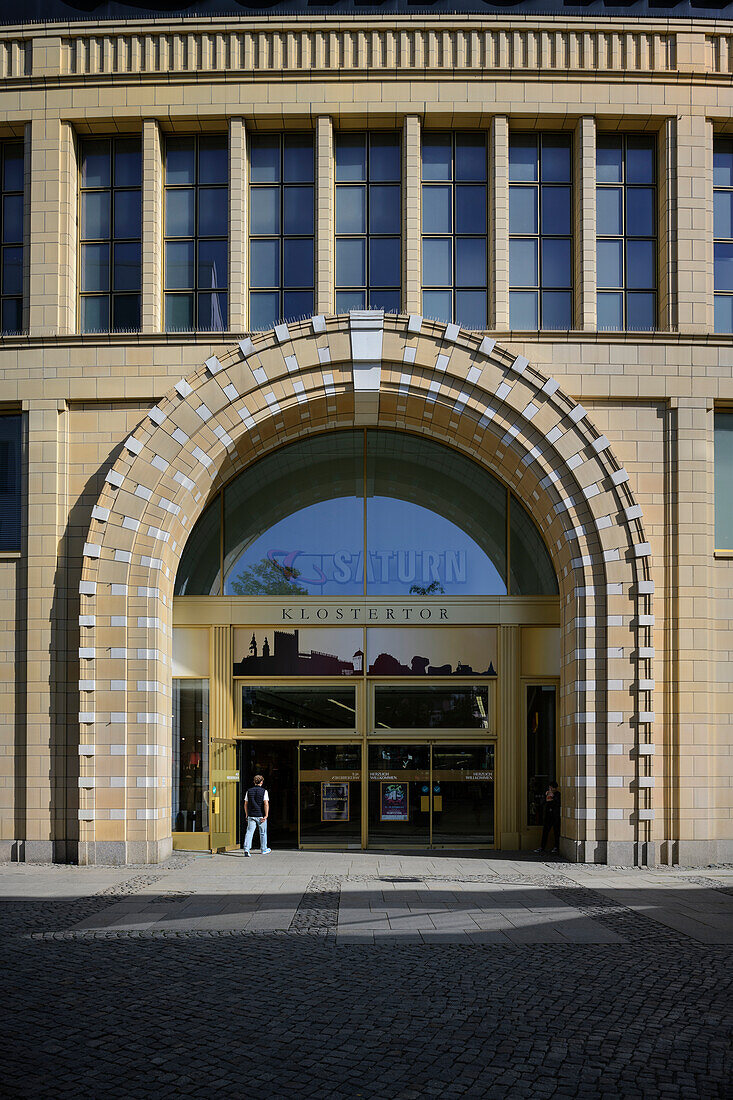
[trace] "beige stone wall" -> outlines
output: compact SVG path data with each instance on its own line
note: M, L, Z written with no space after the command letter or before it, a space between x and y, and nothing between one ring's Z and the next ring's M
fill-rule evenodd
M655 766L625 746L623 780L645 818L660 859L704 861L733 853L733 560L713 556L712 411L714 403L733 403L733 337L712 335L712 144L714 133L731 132L733 26L639 20L630 29L614 21L490 17L327 19L194 20L185 33L174 23L9 28L0 37L0 137L26 137L26 335L0 342L0 407L25 411L27 430L27 541L23 563L4 555L3 675L0 684L0 843L25 840L28 859L71 854L58 839L78 837L78 712L85 710L78 651L91 627L78 625L81 549L89 537L92 505L127 436L179 379L190 375L247 328L246 130L312 126L317 148L317 310L328 315L333 307L333 130L339 127L394 126L404 129L404 307L419 310L419 134L421 126L485 128L491 148L490 314L496 338L583 404L629 474L634 499L641 507L655 585L653 640ZM162 140L168 131L228 130L230 149L230 334L178 336L162 334ZM515 126L571 129L575 137L575 331L571 334L510 333L508 327L507 140ZM94 338L77 335L77 135L140 132L143 140L143 335ZM659 135L659 333L644 335L595 333L595 133L606 130L642 130ZM587 760L582 772L568 768L569 804L590 822L597 808L620 810L614 787L595 797L596 771ZM110 816L98 822L97 839L113 841L120 833ZM18 743L29 746L27 766L12 763ZM637 623L624 623L630 646L640 644ZM120 812L109 787L106 810ZM143 792L135 809L151 809ZM564 747L578 742L568 729ZM578 691L566 678L564 695Z

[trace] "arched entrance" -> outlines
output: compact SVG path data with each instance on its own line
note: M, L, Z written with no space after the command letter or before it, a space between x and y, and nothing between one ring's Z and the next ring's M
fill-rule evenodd
M652 591L640 513L607 439L596 432L582 409L524 359L455 326L374 312L332 318L316 317L240 343L180 382L127 441L93 512L81 585L85 644L80 651L81 751L88 793L81 809L81 860L160 860L171 848L171 725L173 592L182 552L193 526L214 493L251 464L289 442L336 429L394 429L444 443L496 477L540 527L559 582L560 636L559 763L566 794L563 833L571 857L629 862L642 858L650 827L651 664ZM520 730L520 624L508 623L497 644L505 684L497 704L497 728ZM231 621L211 623L210 656L220 667L233 666ZM210 700L211 722L221 729L235 727L233 693L220 690ZM518 823L520 791L516 783L500 795Z
M551 559L537 528L515 495L473 459L427 437L386 428L350 428L308 436L257 461L213 495L185 547L175 583L173 657L173 843L179 847L234 846L242 831L237 808L254 775L263 774L271 796L271 843L366 846L537 844L538 802L558 770L556 720L560 657L558 585ZM513 680L499 663L500 642L528 683L519 685L520 697L543 697L525 718L526 745L508 712ZM233 727L214 728L208 718L208 698L220 685L232 698ZM222 628L230 632L233 664L216 666L210 651L210 632ZM520 787L520 821L495 795Z

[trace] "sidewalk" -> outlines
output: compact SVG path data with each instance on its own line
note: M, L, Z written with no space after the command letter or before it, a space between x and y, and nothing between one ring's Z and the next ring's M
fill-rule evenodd
M651 936L672 943L679 937L700 944L733 945L733 868L710 871L622 869L477 855L344 853L284 851L245 860L240 852L209 856L179 853L160 867L109 869L7 865L0 866L0 898L10 902L95 900L94 913L44 931L79 935L100 932L174 933L211 931L264 932L328 931L339 944L383 941L503 943L621 943Z

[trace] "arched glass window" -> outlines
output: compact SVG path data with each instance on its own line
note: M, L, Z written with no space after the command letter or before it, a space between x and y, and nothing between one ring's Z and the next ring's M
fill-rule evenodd
M343 431L310 438L272 453L237 478L224 489L224 593L236 595L282 594L303 595L352 595L362 592L361 557L363 546L363 431Z
M544 543L531 517L515 496L511 493L510 516L510 592L515 595L531 595L556 594L558 590L555 570Z
M554 569L540 534L526 511L499 481L467 457L437 442L405 433L369 429L332 432L289 445L256 462L226 486L207 507L186 545L176 580L176 595L406 596L555 595L558 590Z
M185 546L178 569L175 592L176 595L219 595L221 585L221 497L219 493L203 512Z

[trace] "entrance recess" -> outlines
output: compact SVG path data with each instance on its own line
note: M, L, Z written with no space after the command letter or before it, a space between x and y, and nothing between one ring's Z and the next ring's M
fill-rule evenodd
M236 835L241 844L244 828L242 808L244 794L256 774L263 774L270 799L269 842L277 848L299 847L378 848L418 848L471 845L493 847L495 834L494 807L495 744L425 742L369 744L366 751L369 766L367 787L362 786L363 743L329 743L286 740L257 741L239 740L236 749L240 782L220 789L222 801L212 822L220 825L220 831L211 833L219 848L231 847L233 835L225 836L223 826L231 817L231 806L237 805Z
M237 834L239 843L243 842L245 827L243 808L244 795L258 773L263 775L270 802L268 822L268 844L279 849L298 847L298 816L297 793L298 767L298 742L287 740L239 741L237 746L240 779Z
M494 799L496 755L501 715L503 804L512 805L509 790L517 786L520 748L515 679L520 659L521 629L539 622L553 625L541 649L557 648L557 580L541 534L510 489L470 459L434 441L400 432L368 428L333 431L302 440L261 459L216 492L188 541L176 580L176 615L187 614L174 636L174 666L194 684L214 683L217 716L212 723L211 847L226 847L242 840L242 797L256 774L263 774L270 797L270 840L274 847L487 847L519 833L496 819ZM211 653L196 638L206 622L218 640ZM241 744L233 751L230 742L213 743L227 734ZM231 787L237 769L242 777L236 794Z

